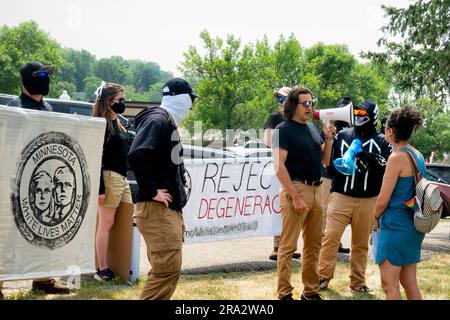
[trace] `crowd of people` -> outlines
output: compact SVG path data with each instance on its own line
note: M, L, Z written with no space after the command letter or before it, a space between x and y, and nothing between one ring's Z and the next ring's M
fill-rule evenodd
M422 121L418 113L409 107L396 109L384 118L385 130L377 131L379 109L375 101L367 100L354 105L351 123L339 121L322 122L322 132L310 121L315 103L313 94L307 87L281 87L273 93L281 109L269 116L264 127L264 143L273 149L275 173L281 184L280 201L282 226L280 235L275 237L273 251L269 258L277 261L278 284L277 289L278 299L292 301L291 259L302 259L301 275L303 287L301 300L323 300L321 292L332 285L338 253L350 254L350 274L349 289L354 292L367 293L371 291L365 281L370 235L373 229L379 234L376 262L380 269L382 285L388 299L400 299L399 283L403 286L409 299L422 299L415 274L424 235L414 229L411 209L402 203L415 195L414 182L407 152L414 157L420 169L424 173L424 159L420 152L410 145L410 137ZM180 78L173 78L163 85L161 107L144 109L135 118L136 136L129 151L125 136L126 130L117 118L125 109L125 93L122 85L103 82L97 90L92 116L106 119L99 186L97 231L95 242L98 268L95 278L101 281L113 280L114 274L108 266L108 240L120 202L131 203L131 191L126 177L128 166L134 172L139 189L136 199L135 219L136 224L146 243L148 259L152 267L141 294L141 299L156 300L169 300L175 291L181 272L184 231L183 208L187 203L183 161L181 157L174 159L172 150L181 144L177 128L188 115L198 97L188 82ZM54 68L30 61L21 69L22 93L18 98L10 102L10 106L51 112L51 106L42 98L49 93L50 76ZM59 171L64 172L65 168L58 168L56 173L38 172L34 178L36 193L41 198L36 203L37 208L43 212L42 219L61 219L64 201L59 199L55 184ZM355 157L356 171L350 176L336 169L333 161L343 157L355 138L361 141L362 149ZM33 280L33 289L53 294L67 294L71 290L51 278ZM347 225L351 225L351 248L343 248L341 238ZM296 252L300 233L303 239L303 252ZM338 107L352 103L348 97L338 102Z

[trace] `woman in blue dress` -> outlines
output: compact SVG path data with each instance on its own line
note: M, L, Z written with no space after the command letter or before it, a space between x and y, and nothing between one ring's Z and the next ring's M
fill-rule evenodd
M422 299L417 282L416 270L417 264L420 260L420 253L424 234L416 231L413 221L414 211L404 203L415 197L415 186L411 164L407 152L413 156L422 174L425 174L425 167L423 155L409 144L410 139L413 132L422 122L420 114L409 107L392 111L387 121L385 133L386 139L392 146L394 151L389 158L387 164L380 193L377 202L375 212L375 229L379 230L377 251L375 261L379 266L382 285L388 300L401 300L400 289L400 283L404 289L408 300L418 300Z

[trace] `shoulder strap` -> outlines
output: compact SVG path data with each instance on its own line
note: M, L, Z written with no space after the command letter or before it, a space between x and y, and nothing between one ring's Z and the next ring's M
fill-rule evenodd
M413 173L414 181L416 185L420 181L421 177L421 173L415 160L410 152L410 151L408 148L404 147L400 149L400 150L406 153L410 162Z

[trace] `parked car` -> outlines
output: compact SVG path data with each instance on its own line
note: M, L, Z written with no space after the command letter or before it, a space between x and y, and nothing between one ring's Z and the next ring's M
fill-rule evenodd
M262 142L258 141L249 141L242 146L244 148L268 148L268 146Z
M236 147L228 147L223 149L226 151L231 152L233 152L237 157L242 158L255 158L268 157L272 157L272 149L268 148L258 148Z
M204 159L227 158L237 158L237 155L233 152L219 149L203 147L199 146L188 145L184 144L183 147L183 155L182 155L184 159Z
M450 182L450 165L448 164L428 163L426 164L426 168L436 174L444 180L448 185Z

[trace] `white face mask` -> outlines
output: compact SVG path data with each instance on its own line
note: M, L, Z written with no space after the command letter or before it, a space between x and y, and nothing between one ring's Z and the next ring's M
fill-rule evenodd
M161 107L169 112L172 116L177 126L179 126L182 122L188 115L189 111L193 106L191 98L189 94L179 94L181 95L167 96L163 96L162 100Z

